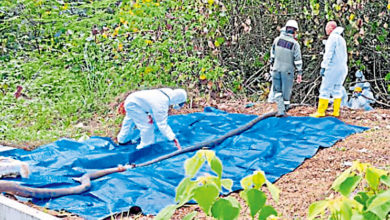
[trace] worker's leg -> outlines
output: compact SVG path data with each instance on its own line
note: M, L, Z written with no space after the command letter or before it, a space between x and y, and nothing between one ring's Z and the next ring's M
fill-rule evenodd
M338 117L340 116L340 110L343 94L344 96L344 90L343 84L346 77L346 71L341 68L340 73L335 78L335 82L332 90L331 93L333 98L334 96L333 111L333 116Z
M129 108L125 110L129 113L132 118L135 124L140 131L141 141L139 145L138 144L137 149L140 149L155 142L154 128L154 124L149 122L150 121L147 113L142 110L138 106L134 104L135 105L129 105Z
M326 72L324 77L322 77L322 82L320 88L319 102L317 112L313 114L310 114L311 117L323 117L325 116L325 112L328 106L330 95L332 90L334 86L334 84L328 76L327 78Z
M285 109L283 97L282 88L282 82L281 73L279 72L274 71L272 74L272 80L274 95L274 99L277 104L277 112L278 110L277 116L284 116L285 114Z
M135 125L133 121L129 115L127 113L122 123L120 132L119 133L117 136L117 139L119 144L123 144L127 143L133 139L134 137Z
M283 73L281 74L282 84L282 90L284 102L285 107L286 111L289 109L291 96L292 92L292 89L294 81L294 74L292 73Z

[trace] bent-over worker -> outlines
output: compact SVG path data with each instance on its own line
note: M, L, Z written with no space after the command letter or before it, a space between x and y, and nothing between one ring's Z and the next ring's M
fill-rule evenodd
M161 133L170 141L174 141L176 147L180 150L181 147L179 142L168 123L167 124L169 106L171 106L175 109L180 109L186 101L187 97L186 91L182 89L177 89L164 88L160 89L144 90L131 93L126 99L123 105L124 110L120 111L125 114L121 129L117 137L118 143L123 144L131 141L131 137L132 129L134 129L134 124L140 131L140 135L141 139L140 144L135 148L140 149L151 144L155 143L154 124L155 123Z

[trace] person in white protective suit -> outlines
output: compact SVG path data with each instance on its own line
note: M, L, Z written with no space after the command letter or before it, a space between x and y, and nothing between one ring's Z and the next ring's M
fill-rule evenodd
M320 91L318 109L316 113L309 115L315 117L325 117L325 112L328 106L331 95L334 99L333 107L333 111L332 115L336 117L340 116L340 108L343 94L342 87L348 72L347 59L347 51L345 39L341 35L344 30L342 27L337 27L336 21L331 21L327 23L325 30L327 35L329 35L328 39L325 45L325 52L323 56L323 60L321 64L321 69L320 73L322 76L322 82L320 87Z
M355 81L356 84L348 89L350 89L350 91L354 91L355 87L358 87L363 88L364 86L364 81L366 80L364 75L362 71L361 70L357 70L355 73L356 80Z
M366 111L373 110L373 109L370 105L370 104L375 102L375 100L373 94L370 90L370 85L367 81L366 83L363 83L363 88L357 87L355 87L353 94L349 102L349 107L353 109L362 109Z
M167 123L169 107L173 106L174 109L180 109L186 101L187 97L186 91L182 89L177 89L164 88L160 89L144 90L131 93L126 99L123 105L125 111L121 110L122 114L125 113L125 117L122 124L121 130L117 136L117 140L119 144L124 144L131 141L131 137L132 129L134 129L134 124L140 131L140 135L141 139L140 144L135 148L140 149L151 144L155 143L154 124L155 123L159 130L169 141L173 141L175 145L178 149L181 149L180 143L173 132L171 128Z
M295 20L288 20L285 26L285 32L281 32L281 35L275 39L271 48L270 58L272 79L272 85L274 100L277 104L278 112L276 116L281 117L286 115L286 109L288 110L290 103L292 88L294 80L294 73L297 69L297 83L300 83L302 80L302 66L303 64L301 54L300 45L295 39L296 34L299 29L298 24Z

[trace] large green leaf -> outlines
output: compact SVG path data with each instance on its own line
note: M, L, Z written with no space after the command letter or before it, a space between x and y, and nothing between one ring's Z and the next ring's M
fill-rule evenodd
M265 220L270 216L272 215L277 216L277 212L276 211L272 206L267 205L263 207L260 212L258 218L260 220Z
M351 172L352 168L349 168L346 170L336 178L337 179L333 182L332 187L334 190L338 191L340 186L349 176Z
M379 183L380 173L376 172L376 170L370 167L366 169L366 175L365 177L368 183L372 189L377 190Z
M385 219L390 213L390 201L387 202L377 206L370 209L370 213L371 212L378 216L379 219Z
M260 209L264 207L266 200L266 195L261 191L257 189L250 189L246 191L247 197L247 202L250 209L250 213L253 219Z
M185 171L186 175L192 178L193 178L205 161L205 158L199 153L198 153L194 156L186 160L185 163L184 168L185 166Z
M210 166L213 171L217 174L220 179L222 175L222 169L223 169L221 160L219 158L215 157L213 157L210 162Z
M219 193L218 187L214 184L208 183L207 184L200 186L194 189L194 195L193 197L195 201L196 201L206 214L209 214L210 208L211 206L215 201L218 197Z
M356 188L362 178L361 176L350 176L352 177L347 177L341 184L338 191L343 195L347 197L349 196L352 191Z
M344 200L341 205L340 210L341 216L341 220L350 220L352 216L352 209L350 203L349 205L349 200Z
M328 206L328 201L324 200L322 201L320 201L312 203L309 207L308 218L309 219L313 219L324 211Z
M166 220L171 218L175 211L178 206L176 205L170 205L166 207L158 213L158 215L153 219L160 220Z
M383 216L386 216L390 211L390 190L387 190L377 195L371 202L367 210L372 212L374 213L378 216L383 219Z
M180 183L176 189L176 194L175 201L178 202L179 202L179 206L180 206L186 203L190 200L191 200L193 195L193 191L192 190L197 186L197 182L195 181L191 181L191 178L189 177L185 177Z
M217 200L213 205L211 209L212 216L217 219L220 220L233 220L238 218L240 212L240 208L235 205L238 203L238 201L236 201L237 203L232 203L231 199L235 199L231 197L228 197L229 199L222 198Z
M279 201L280 190L273 184L267 180L266 179L266 183L267 187L269 190L274 201L277 202Z

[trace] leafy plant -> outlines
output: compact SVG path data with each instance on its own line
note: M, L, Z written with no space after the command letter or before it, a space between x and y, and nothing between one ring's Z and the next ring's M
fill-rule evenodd
M221 220L238 219L241 208L239 202L235 198L230 196L226 197L219 197L223 188L230 191L232 187L233 183L231 179L222 179L222 175L223 167L220 159L216 156L214 151L206 150L199 150L193 157L186 160L184 165L186 177L180 183L176 189L176 200L177 204L168 206L157 215L155 219L169 219L174 213L176 209L192 200L196 201L203 211L208 215ZM259 219L266 219L271 216L277 216L276 210L271 206L266 204L267 196L261 191L261 187L266 184L274 200L278 202L279 194L279 190L271 183L266 179L263 171L256 171L254 174L246 177L241 180L241 186L245 189L240 192L240 196L246 201L250 209L250 214L253 220L257 214ZM206 174L202 176L196 176L206 161L214 175ZM192 212L185 217L185 219L191 219L196 216L197 212Z
M341 196L334 198L333 194L330 198L310 204L308 218L313 219L320 215L323 218L329 215L329 219L339 219L343 220L352 219L362 219L373 220L388 219L390 216L390 176L388 171L378 169L366 163L361 163L355 161L351 167L338 176L332 185L332 189L341 194Z
M211 52L216 52L225 44L220 29L228 19L224 11L224 6L222 2L186 1L169 0L165 1L152 0L122 1L113 0L97 1L84 1L20 0L20 1L0 1L0 17L1 21L0 36L0 139L18 143L47 142L63 137L77 138L84 135L92 135L90 131L75 127L81 123L101 117L106 119L99 120L99 127L117 127L112 120L107 120L111 102L120 94L132 90L163 86L187 87L187 85L195 85L199 92L206 93L219 90L225 85L219 83L227 71ZM15 97L14 93L18 86L23 87L22 96ZM206 45L209 41L214 43L211 49ZM199 79L200 74L204 74L204 80ZM211 86L203 86L202 81Z

